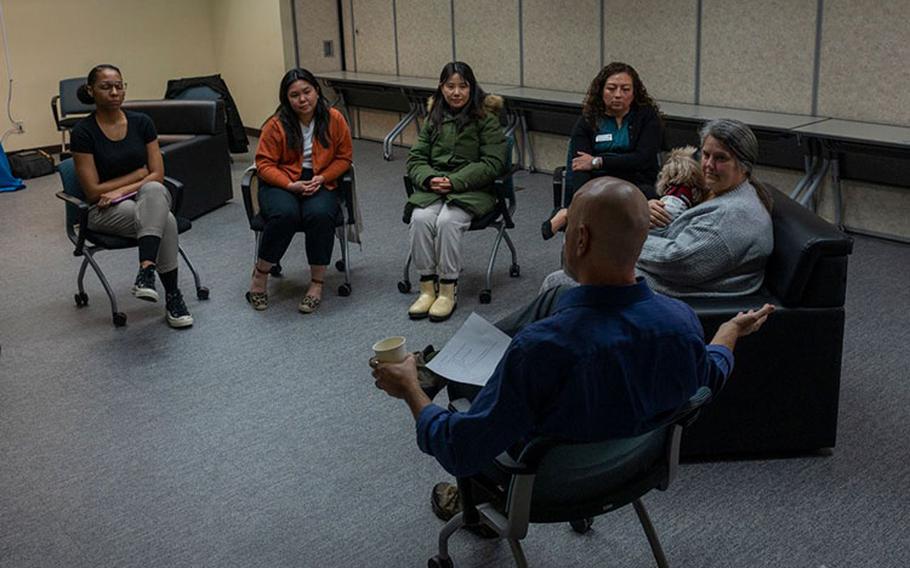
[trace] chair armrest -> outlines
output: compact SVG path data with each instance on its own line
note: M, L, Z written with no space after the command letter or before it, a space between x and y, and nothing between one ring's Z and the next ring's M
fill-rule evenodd
M75 237L75 246L73 256L82 256L88 223L88 214L91 206L84 201L74 196L67 194L62 191L58 191L55 195L69 204L76 207L78 212L78 216L77 220L79 228L78 234ZM67 231L72 235L72 227L67 227Z
M555 211L562 208L565 180L565 166L560 166L554 170L553 177L553 205Z
M341 176L338 186L340 203L345 209L348 221L354 219L353 195L354 173L354 169L353 165Z
M241 181L241 191L246 212L249 221L251 222L255 215L254 213L252 200L251 189L252 180L257 174L257 169L255 165L252 165L244 171Z
M59 95L53 95L50 102L53 116L57 130L62 131L63 129L60 124L59 110L58 109Z
M409 198L415 191L413 182L409 176L403 176L404 186L406 194Z
M507 473L514 475L521 475L532 474L536 472L536 468L533 468L528 465L515 460L507 452L503 452L493 459L498 468Z
M493 185L497 200L497 206L503 218L506 228L511 229L515 227L512 217L512 213L513 207L510 207L510 196L505 184L515 173L522 168L518 165L514 164L505 172L493 180ZM514 204L514 186L513 191L511 204Z
M496 180L500 180L504 181L509 178L522 169L520 165L516 164L512 164L508 170L495 178Z
M183 190L184 186L183 183L171 177L165 176L162 182L172 195L172 208L171 212L176 215L180 210L183 199Z
M59 198L75 206L80 209L80 215L83 210L87 212L89 208L89 204L82 200L74 196L67 194L62 191L58 191L55 195Z

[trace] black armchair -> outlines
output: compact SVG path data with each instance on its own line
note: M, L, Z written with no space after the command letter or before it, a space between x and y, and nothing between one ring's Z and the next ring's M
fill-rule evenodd
M770 188L774 203L773 211L774 249L767 263L764 286L758 293L738 298L686 298L699 316L707 338L712 337L719 325L740 311L761 306L767 301L779 307L759 334L737 345L735 368L724 389L716 395L713 404L705 408L699 421L683 435L682 453L687 456L799 452L835 446L844 331L847 260L852 251L852 239L827 222L774 188Z

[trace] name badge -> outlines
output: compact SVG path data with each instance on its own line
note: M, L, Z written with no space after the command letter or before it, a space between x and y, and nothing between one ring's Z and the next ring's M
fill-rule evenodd
M606 142L612 142L613 138L613 136L610 132L605 134L600 134L595 137L595 143Z

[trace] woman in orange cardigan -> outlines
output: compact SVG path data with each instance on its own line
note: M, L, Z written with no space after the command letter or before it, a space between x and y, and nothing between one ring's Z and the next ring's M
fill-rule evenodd
M331 260L334 241L335 221L339 206L335 189L339 178L349 169L352 157L351 131L341 113L329 107L316 78L306 69L292 69L282 78L279 95L280 105L272 117L263 126L255 158L260 183L259 196L260 211L266 222L246 299L257 311L268 308L267 282L270 269L282 258L299 227L305 232L306 254L311 269L309 288L297 308L303 313L313 313L321 303L324 273Z

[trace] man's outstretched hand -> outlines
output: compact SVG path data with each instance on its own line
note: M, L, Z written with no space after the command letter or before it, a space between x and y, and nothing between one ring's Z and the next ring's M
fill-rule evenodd
M746 312L740 312L733 318L727 322L737 328L739 337L743 337L751 334L759 330L770 315L775 310L775 306L766 303L763 307L757 310L750 310Z
M731 351L735 348L737 339L751 334L759 330L768 318L775 311L775 306L770 304L766 304L757 310L750 310L746 312L740 312L735 316L720 326L711 343L727 346Z

